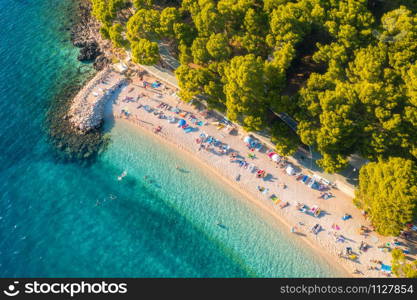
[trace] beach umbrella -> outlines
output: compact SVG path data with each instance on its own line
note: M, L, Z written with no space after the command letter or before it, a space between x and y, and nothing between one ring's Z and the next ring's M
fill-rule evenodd
M186 121L184 119L180 119L178 123L180 126L184 126L186 123Z
M392 269L392 267L388 265L382 264L381 267L381 271L388 273L391 273Z
M288 175L293 175L295 172L294 168L290 165L288 167L287 165L286 171Z
M280 156L279 155L275 153L275 154L271 156L271 159L276 162L278 162L280 158Z
M273 152L270 152L268 155L269 159L270 158L277 153Z
M249 136L247 136L244 138L244 141L246 144L250 144L252 140L253 139Z

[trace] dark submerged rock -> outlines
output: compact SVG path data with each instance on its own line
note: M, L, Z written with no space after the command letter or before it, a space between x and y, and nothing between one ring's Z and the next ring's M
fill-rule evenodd
M99 46L97 42L88 42L83 48L82 47L78 56L78 60L81 61L91 61L93 60L101 54Z
M102 70L110 64L111 62L106 56L102 55L101 55L96 58L94 63L93 66L95 70L100 71Z

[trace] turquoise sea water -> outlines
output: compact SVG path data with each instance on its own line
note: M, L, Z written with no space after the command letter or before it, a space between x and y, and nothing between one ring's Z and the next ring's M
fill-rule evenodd
M337 271L303 245L289 237L286 229L280 230L279 224L217 180L207 171L199 169L179 153L145 135L140 134L126 123L108 124L112 139L110 146L91 167L83 167L74 163L62 163L54 159L43 128L50 100L67 78L72 78L80 71L89 69L76 61L77 50L71 47L65 27L65 12L70 2L62 0L27 1L23 0L2 0L0 4L0 260L0 277L51 277L56 276L89 277L247 277L255 276L300 277L338 276ZM129 173L121 182L116 178L124 169ZM185 171L177 171L175 165L180 165ZM225 224L223 229L217 223Z

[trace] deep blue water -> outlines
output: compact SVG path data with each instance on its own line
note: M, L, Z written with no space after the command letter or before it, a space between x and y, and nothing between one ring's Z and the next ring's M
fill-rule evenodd
M127 125L119 124L111 128L112 144L93 166L85 167L72 163L62 163L55 159L45 131L45 115L52 99L66 81L79 75L82 69L86 78L89 67L76 62L77 50L70 45L67 27L69 0L1 0L0 6L0 277L51 277L58 276L81 277L167 277L334 276L338 274L328 264L288 237L279 230L279 225L213 179L177 153L138 133ZM175 168L179 163L190 172L179 175ZM129 174L121 183L117 177L125 168ZM218 220L227 225L227 230L217 227Z

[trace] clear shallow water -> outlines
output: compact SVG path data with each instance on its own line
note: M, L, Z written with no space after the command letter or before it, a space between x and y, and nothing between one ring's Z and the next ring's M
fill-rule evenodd
M169 277L326 276L338 275L327 263L309 253L309 249L301 246L277 229L277 224L204 171L198 169L176 152L152 140L146 135L140 135L128 124L119 124L111 129L112 143L95 164L88 168L73 164L61 164L54 159L43 128L45 114L51 98L64 81L77 75L80 67L86 69L74 59L78 53L68 42L67 32L62 29L65 19L62 14L70 1L44 0L35 3L22 0L2 0L0 4L0 60L2 68L0 76L0 277L104 276ZM129 174L121 182L116 178L125 168ZM179 165L188 172L177 171L174 165ZM218 221L228 228L217 227Z

